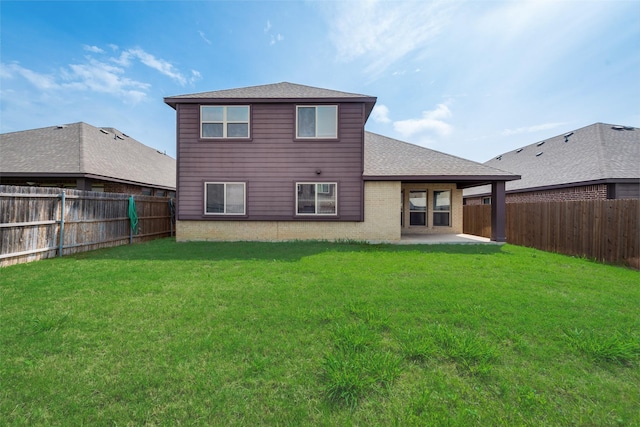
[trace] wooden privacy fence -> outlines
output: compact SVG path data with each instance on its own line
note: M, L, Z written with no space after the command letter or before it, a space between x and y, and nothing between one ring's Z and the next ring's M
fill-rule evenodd
M635 199L627 200L598 200L555 202L521 203L510 203L506 205L506 235L508 243L576 256L580 256L606 262L630 265L638 268L640 253L640 200ZM490 238L491 228L490 205L468 205L463 208L463 232Z
M150 240L173 235L173 207L171 199L147 196L133 196L138 220L138 228L137 233L132 230L128 213L130 196L126 194L91 192L56 188L0 186L0 267L3 266L113 246Z

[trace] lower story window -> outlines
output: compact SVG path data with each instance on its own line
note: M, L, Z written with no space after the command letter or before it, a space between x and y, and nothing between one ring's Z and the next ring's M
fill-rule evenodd
M296 202L296 213L299 215L337 215L337 183L297 183Z
M207 182L205 185L205 214L232 215L245 215L245 183L231 183Z
M415 191L417 190L412 190L409 195L410 209L410 226L426 226L427 204L427 192L423 190Z
M451 204L450 200L451 198L451 191L434 191L433 206L433 226L450 226L450 222Z

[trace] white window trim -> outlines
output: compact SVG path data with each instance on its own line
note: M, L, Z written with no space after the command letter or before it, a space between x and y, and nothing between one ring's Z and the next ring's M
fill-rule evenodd
M246 182L215 182L204 182L204 215L213 216L242 216L246 215L246 200L247 196L246 191ZM224 201L224 208L225 212L221 213L207 212L207 184L220 184L224 185L224 190L223 192L225 200ZM227 184L242 184L243 188L243 213L226 213L227 208L226 197L226 190Z
M200 139L251 139L251 105L200 105ZM231 121L227 120L227 107L248 107L248 117L247 121ZM207 121L203 120L203 109L208 107L220 107L224 108L223 117L223 122L215 121ZM203 123L223 123L223 136L211 137L206 137L202 135ZM239 137L227 137L227 124L230 123L247 123L247 136Z
M338 216L338 182L295 182L295 197L296 201L295 206L295 215L298 216ZM317 189L318 184L322 184L335 185L335 195L334 199L335 203L335 213L299 213L298 206L298 185L316 185L315 198L315 206L317 212L318 200L318 194L327 194L325 193L320 193Z
M321 105L296 105L296 132L295 139L310 140L318 139L325 140L334 140L338 139L338 129L339 125L338 121L339 111L339 106L336 104L325 105L319 104ZM299 109L302 108L311 108L311 107L315 108L316 114L316 125L315 134L317 135L318 119L318 112L317 107L335 107L335 124L336 122L335 136L328 137L324 136L318 137L318 136L300 136L299 131Z

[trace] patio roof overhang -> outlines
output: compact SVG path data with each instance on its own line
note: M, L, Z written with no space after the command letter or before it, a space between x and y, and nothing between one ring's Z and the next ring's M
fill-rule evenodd
M440 183L444 182L451 183L455 183L457 188L462 189L482 185L491 184L495 182L503 182L521 179L521 175L380 175L376 176L368 175L363 175L363 181L390 181L413 182L436 182Z

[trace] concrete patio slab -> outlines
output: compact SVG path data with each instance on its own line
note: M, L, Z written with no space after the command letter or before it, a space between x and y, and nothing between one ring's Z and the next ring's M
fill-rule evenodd
M403 234L400 242L392 242L395 244L486 244L501 245L505 243L492 241L488 238L466 234L435 234L431 235L409 234ZM381 243L379 242L370 242L373 243Z

